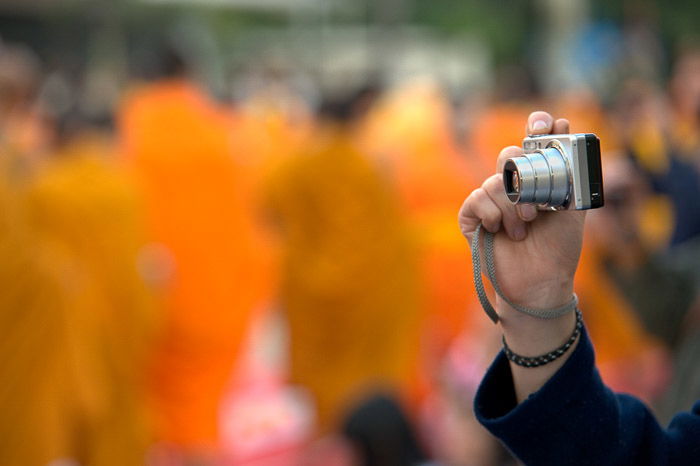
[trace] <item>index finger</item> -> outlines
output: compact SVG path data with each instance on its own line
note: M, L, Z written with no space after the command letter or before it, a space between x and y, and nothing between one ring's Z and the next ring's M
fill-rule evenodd
M523 155L523 149L518 146L509 146L500 151L497 161L496 173L502 173L506 160L513 157L518 157Z
M523 156L523 148L516 146L508 146L501 151L497 160L497 169L496 173L502 173L505 163L509 158ZM516 210L519 216L522 220L529 221L533 220L537 215L536 206L529 204L516 205Z

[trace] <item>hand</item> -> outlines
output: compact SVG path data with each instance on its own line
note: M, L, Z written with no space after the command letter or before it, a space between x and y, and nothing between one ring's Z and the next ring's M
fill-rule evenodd
M459 214L460 229L469 240L480 221L486 230L496 234L494 248L497 278L505 296L513 302L523 306L544 309L557 307L570 301L573 291L573 280L581 249L585 211L538 212L534 205L513 205L506 197L502 180L503 165L508 158L522 155L521 147L511 146L502 150L498 158L496 174L490 177L477 189L470 194L463 204ZM528 117L527 134L556 134L569 133L569 124L567 120L561 119L554 121L550 114L543 112L534 112ZM497 309L505 304L497 302Z
M494 247L496 274L503 293L513 302L523 306L542 309L555 308L570 301L573 291L573 279L581 251L585 211L538 212L533 205L514 206L506 197L501 174L506 159L523 154L521 148L512 146L501 151L497 164L497 174L490 177L466 199L460 211L459 220L462 232L469 240L480 221L487 230L496 234ZM562 345L570 336L575 324L574 312L552 319L542 319L518 312L497 297L496 306L505 339L516 354L532 357L544 354ZM535 368L525 368L510 362L513 384L517 401L522 401L544 385L574 351L573 347L554 362ZM556 121L546 112L533 112L528 119L528 134L569 133L568 121L561 119Z

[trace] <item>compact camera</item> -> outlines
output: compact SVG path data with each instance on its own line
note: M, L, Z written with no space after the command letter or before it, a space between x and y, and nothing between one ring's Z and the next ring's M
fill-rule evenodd
M510 201L515 204L537 204L540 209L549 210L582 210L602 207L604 203L600 148L600 143L596 134L561 134L557 135L540 135L526 137L523 141L524 155L510 158L504 164L503 179L506 193Z

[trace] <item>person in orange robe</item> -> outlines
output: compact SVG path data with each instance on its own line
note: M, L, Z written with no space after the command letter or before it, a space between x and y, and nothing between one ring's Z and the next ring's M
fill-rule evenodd
M57 458L69 458L71 454L70 444L74 437L70 429L75 396L69 392L74 388L75 374L69 370L70 353L67 322L71 313L70 297L74 296L65 284L75 277L70 259L43 240L27 225L27 216L23 196L18 192L16 179L7 156L4 152L0 158L0 277L3 283L3 292L0 296L0 376L3 380L0 395L0 463L42 466Z
M284 163L270 179L268 208L282 235L284 254L282 276L281 303L289 327L290 343L290 380L308 389L314 401L319 432L324 435L337 428L352 405L364 396L386 391L404 401L411 396L418 354L421 317L416 285L415 250L392 190L355 142L345 122L340 126L337 122L318 131L317 136L303 152Z
M142 238L135 199L128 183L109 162L105 145L79 142L51 136L50 128L35 110L33 86L38 82L36 62L28 50L5 45L0 51L0 277L4 286L0 302L0 381L0 465L43 466L52 462L73 462L98 466L144 464L148 440L139 383L147 338L149 311L147 294L137 270L136 259Z
M360 140L372 159L387 176L399 194L402 206L418 245L421 276L420 286L423 294L426 317L423 333L423 376L428 385L454 338L464 331L475 337L482 335L483 322L478 314L469 312L476 303L470 260L465 254L459 233L454 231L455 210L461 204L464 193L475 186L475 181L483 169L478 159L459 153L453 140L450 124L452 116L446 100L433 82L418 81L405 84L389 92L371 109L361 130Z
M181 61L175 60L166 77L134 89L126 98L119 112L119 126L124 155L133 172L144 199L148 226L152 240L160 245L162 254L170 264L171 273L163 294L163 326L152 367L152 400L156 423L157 438L192 457L211 458L217 446L219 402L230 378L245 334L254 311L264 305L269 293L266 244L258 233L246 192L246 166L235 158L229 131L229 121L218 106L187 78Z
M61 344L66 355L66 369L52 384L57 391L65 390L63 429L68 449L65 455L83 464L107 466L144 463L150 436L145 408L144 371L155 323L150 293L138 266L145 242L138 201L132 183L115 164L113 148L109 138L99 133L82 132L56 149L52 157L39 167L25 194L26 220L37 242L45 244L52 257L65 259L55 262L57 267L66 267L60 277L64 287L64 330L56 329L56 334L66 339Z
M0 274L5 290L0 301L0 360L0 379L4 380L0 401L0 464L36 466L62 461L99 466L144 464L149 437L144 411L142 378L152 314L147 292L136 265L143 237L133 188L112 163L109 143L101 138L54 138L53 148L30 137L23 145L10 136L0 143ZM14 136L11 124L7 135Z

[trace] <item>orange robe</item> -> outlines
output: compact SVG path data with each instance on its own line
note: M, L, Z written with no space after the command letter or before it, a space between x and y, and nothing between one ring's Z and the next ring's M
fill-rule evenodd
M0 371L5 384L0 401L0 410L3 414L0 426L0 464L43 465L58 458L72 458L84 465L106 466L144 463L149 439L144 413L142 375L152 315L145 287L138 274L136 263L142 239L135 197L129 184L106 159L107 152L102 142L83 141L73 144L24 180L13 180L10 189L1 194L0 271L6 291L0 303L0 319L3 323L0 353L6 362Z
M125 156L132 169L143 196L151 239L166 249L172 269L163 294L164 325L152 368L152 397L158 439L189 449L210 449L217 443L219 403L232 372L243 339L254 311L263 305L269 294L268 253L255 224L246 181L248 167L235 158L228 120L220 109L193 85L185 81L173 80L148 85L134 91L127 98L120 112L120 131Z
M436 87L426 83L415 83L397 89L382 99L370 113L361 133L361 140L375 162L387 175L397 190L419 248L420 286L422 290L427 318L423 331L424 365L428 372L433 372L453 339L463 331L478 336L482 327L481 314L468 311L474 308L476 300L472 279L471 262L467 245L457 225L457 213L464 199L477 185L483 170L480 160L458 152L450 130L451 115L447 103Z
M67 427L68 412L72 407L66 386L72 386L73 374L67 375L68 362L66 319L68 312L66 291L61 278L62 272L70 270L61 254L53 254L44 241L40 241L27 225L26 210L12 175L15 164L4 151L0 157L0 277L4 290L0 295L0 374L3 385L0 398L0 464L44 465L53 459L70 455L69 443L72 436Z
M486 169L484 178L495 173L497 157L502 149L508 146L521 146L525 133L527 118L532 109L529 104L507 103L493 103L482 109L476 117L471 133L470 147Z
M270 182L270 208L284 237L284 257L282 301L290 332L290 380L309 389L315 402L320 430L326 431L334 427L354 400L369 390L388 389L406 396L412 388L419 344L420 314L416 293L414 252L405 224L390 190L371 164L344 135L334 134L319 137L319 142L283 165Z
M607 275L603 265L601 255L595 246L590 241L585 243L575 281L575 288L580 300L580 306L596 352L596 363L603 379L613 390L631 393L647 401L653 401L668 378L667 355L662 345L644 329L638 317Z

